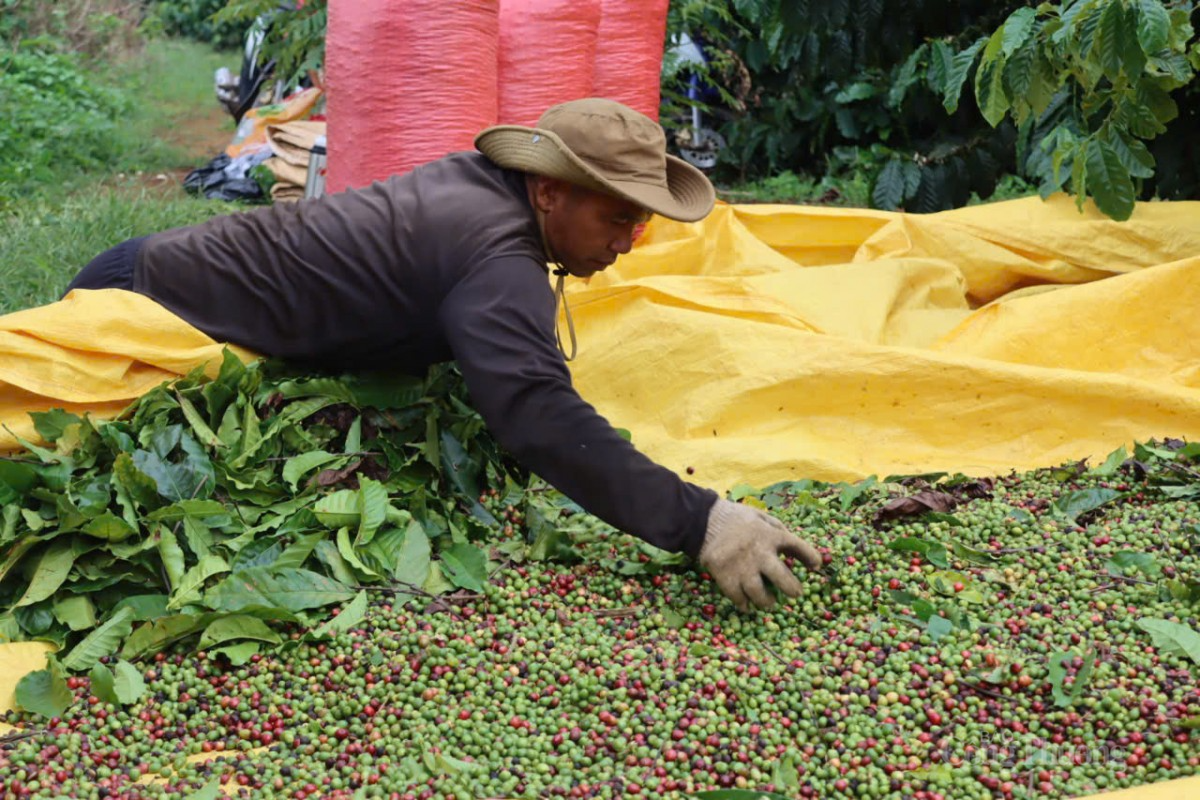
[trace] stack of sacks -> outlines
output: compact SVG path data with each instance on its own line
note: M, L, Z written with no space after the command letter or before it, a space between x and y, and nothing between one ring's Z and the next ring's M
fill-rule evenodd
M472 150L475 133L497 122L497 64L499 0L334 0L330 3L326 41L326 85L328 89L329 147L327 192L337 192L349 188L364 187L456 151Z
M559 103L592 96L609 98L623 103L657 121L659 108L661 70L669 0L500 0L498 76L499 123L534 126L544 109Z
M472 149L476 133L494 124L534 125L546 107L591 95L617 100L654 119L658 118L661 67L669 0L410 0L402 5L385 0L331 0L326 50L325 84L329 90L328 115L330 122L327 192L336 192L400 174L452 152Z
M317 137L326 135L326 124L322 121L295 121L267 127L267 140L273 156L263 163L274 173L276 181L271 190L272 201L293 202L304 198L310 152Z
M499 22L498 83L499 123L534 126L546 108L566 101L588 97L593 93L598 30L601 22L601 0L501 0ZM548 51L543 42L556 43L554 49Z
M618 101L655 120L659 118L660 82L669 0L601 0L601 17L597 35L593 95Z

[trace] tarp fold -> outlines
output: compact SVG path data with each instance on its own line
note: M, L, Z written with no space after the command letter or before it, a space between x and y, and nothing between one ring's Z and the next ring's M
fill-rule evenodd
M940 471L984 475L1102 457L1119 446L1156 437L1200 438L1200 267L1200 203L1140 203L1130 221L1119 224L1060 195L1047 201L1031 198L927 215L801 206L719 206L703 223L652 220L633 252L590 282L576 281L568 293L581 347L572 373L580 393L652 458L694 481L718 489L804 478L834 480ZM26 412L59 406L110 415L161 381L203 362L219 363L220 346L143 297L111 291L74 293L61 303L0 317L0 447L15 445L10 431L33 436Z

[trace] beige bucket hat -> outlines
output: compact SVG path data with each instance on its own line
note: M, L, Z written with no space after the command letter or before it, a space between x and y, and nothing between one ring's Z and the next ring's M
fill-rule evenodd
M475 138L475 146L493 162L503 167L551 177L629 200L656 214L679 221L694 222L704 218L713 208L716 193L702 171L667 153L664 130L650 118L618 102L601 98L588 98L559 104L546 110L535 127L500 125L485 129Z

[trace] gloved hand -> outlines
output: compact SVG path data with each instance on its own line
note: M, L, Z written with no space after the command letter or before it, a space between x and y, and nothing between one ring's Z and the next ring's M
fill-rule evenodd
M782 522L759 510L720 498L710 510L705 539L699 554L698 562L716 581L722 592L743 612L749 609L749 601L763 608L774 606L774 598L764 584L764 577L790 597L797 597L801 591L800 581L778 557L782 553L798 557L810 571L821 566L821 555L812 545L791 533Z

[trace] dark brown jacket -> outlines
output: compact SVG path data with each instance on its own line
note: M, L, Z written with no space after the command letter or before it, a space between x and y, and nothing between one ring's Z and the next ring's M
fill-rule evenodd
M535 218L527 197L523 174L499 168L479 153L458 153L362 189L222 217L149 237L139 252L133 286L217 340L238 344L261 354L337 370L390 367L417 374L438 361L457 360L474 403L497 440L522 463L597 517L660 548L697 555L716 493L686 482L641 454L575 392L555 338L555 303Z

